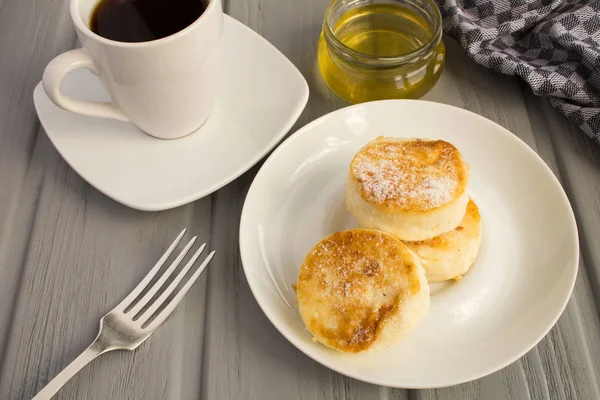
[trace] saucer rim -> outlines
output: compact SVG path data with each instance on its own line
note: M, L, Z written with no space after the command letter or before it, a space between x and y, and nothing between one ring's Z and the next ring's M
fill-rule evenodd
M62 151L60 146L56 144L52 134L48 134L48 129L44 120L44 115L40 114L38 102L44 97L48 97L44 90L41 80L35 87L33 97L36 114L50 141L59 154L78 175L97 190L113 200L130 208L142 211L151 212L162 211L179 207L201 199L217 191L235 180L253 167L278 145L289 132L298 120L305 108L309 99L310 91L307 81L297 67L292 63L290 59L271 43L251 28L227 14L223 14L224 22L224 30L227 29L227 25L232 23L244 28L246 34L251 34L256 36L284 59L301 83L301 92L294 109L290 110L289 116L285 125L272 136L271 140L266 143L263 149L237 170L224 178L215 180L215 183L185 197L181 197L171 201L165 201L148 205L135 203L123 198L118 194L110 193L99 187L82 172L78 166L72 164ZM185 138L198 132L194 131ZM166 140L153 137L156 140Z

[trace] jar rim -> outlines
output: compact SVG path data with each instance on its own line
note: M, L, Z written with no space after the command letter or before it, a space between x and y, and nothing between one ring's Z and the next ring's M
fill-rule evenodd
M355 50L340 41L336 36L331 23L334 6L345 0L334 0L328 7L325 13L323 25L324 34L329 46L335 50L337 56L352 64L358 64L368 68L389 68L427 58L437 47L441 40L442 32L442 17L439 9L433 0L419 0L431 8L429 10L425 10L431 18L431 28L434 33L428 41L418 48L408 53L402 54L395 56L378 56L372 55ZM405 0L397 0L398 3L409 3ZM355 0L351 2L360 2L365 0Z

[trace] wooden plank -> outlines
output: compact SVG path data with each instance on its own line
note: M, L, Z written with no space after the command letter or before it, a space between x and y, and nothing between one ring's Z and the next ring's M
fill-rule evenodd
M183 227L200 236L200 241L208 241L210 225L210 198L171 211L159 213L142 213L121 206L90 187L57 157L45 167L44 179L25 264L3 367L0 398L30 398L92 341L97 331L99 318L112 308L133 289ZM169 321L134 353L124 352L107 354L82 372L62 390L57 398L152 398L159 394L164 398L198 398L203 345L205 285L205 279L194 287Z
M3 56L0 65L0 262L2 269L0 283L0 363L6 347L6 339L11 320L31 225L37 201L37 193L41 184L40 165L32 160L32 154L39 127L32 101L32 90L39 81L44 67L54 55L72 46L75 34L68 22L68 0L49 0L36 2L29 0L0 2L0 51Z
M58 155L39 126L33 107L32 90L39 80L46 64L53 56L73 46L75 37L68 13L68 0L5 0L0 5L0 50L5 56L0 66L0 188L0 314L0 399L29 399L92 341L98 329L98 320L132 290L184 226L205 241L209 239L211 199L207 198L192 204L162 213L142 213L121 206L92 188L70 169ZM80 373L58 394L57 399L87 398L120 399L149 398L199 399L203 345L206 284L205 277L195 285L167 323L134 353L124 352L107 354Z

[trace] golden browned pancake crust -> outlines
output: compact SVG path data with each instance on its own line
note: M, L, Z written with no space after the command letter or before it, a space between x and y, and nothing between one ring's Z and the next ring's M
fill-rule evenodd
M301 267L297 285L297 293L300 312L308 330L325 345L344 352L357 352L365 350L375 341L391 315L398 312L404 298L420 291L420 283L416 271L415 258L401 241L389 234L375 230L355 229L333 234L322 240L310 251Z
M425 271L429 282L434 282L455 279L468 272L478 254L482 238L482 232L481 217L475 201L469 200L465 214L460 223L455 229L430 239L419 241L406 241L405 245L418 256Z
M451 144L442 140L401 139L379 137L362 148L354 157L350 166L350 178L356 180L360 186L362 199L367 202L376 206L383 211L392 212L400 210L417 212L428 211L443 206L464 194L467 187L469 178L468 167L459 151Z

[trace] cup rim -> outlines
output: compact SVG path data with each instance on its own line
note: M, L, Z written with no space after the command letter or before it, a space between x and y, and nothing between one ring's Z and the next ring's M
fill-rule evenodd
M156 45L166 44L177 39L178 38L184 36L204 21L208 16L206 15L210 13L222 2L219 0L208 0L208 5L204 11L194 22L183 29L171 35L155 40L140 42L124 42L108 39L97 34L91 30L87 23L83 21L79 12L79 6L82 0L71 0L70 5L70 10L71 18L74 24L79 31L95 41L108 45L116 47L129 48L133 48L150 47ZM100 0L95 0L93 5L97 5Z

